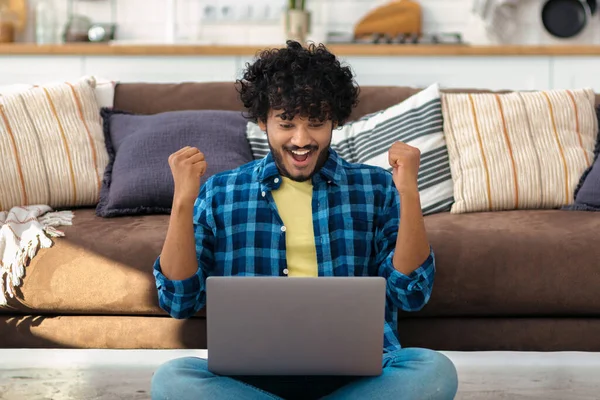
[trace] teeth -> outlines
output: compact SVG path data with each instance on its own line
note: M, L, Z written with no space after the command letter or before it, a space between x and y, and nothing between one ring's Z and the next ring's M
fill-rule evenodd
M303 151L293 151L291 152L297 155L301 155L300 156L308 154L311 151L305 150Z

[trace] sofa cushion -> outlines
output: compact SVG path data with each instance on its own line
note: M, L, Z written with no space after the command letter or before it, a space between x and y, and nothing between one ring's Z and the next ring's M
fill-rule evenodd
M592 244L600 239L600 214L574 211L542 210L465 214L441 213L425 217L431 243L436 253L437 273L431 300L420 313L400 313L400 318L430 316L600 316L600 297L596 295L600 282L598 267L600 247ZM158 306L152 266L162 247L168 224L168 215L131 216L109 219L97 217L92 209L76 210L73 226L63 227L67 237L56 239L54 247L41 250L26 269L26 275L17 299L9 299L9 305L14 309L0 308L0 312L22 313L63 314L166 315ZM206 315L202 309L198 315Z
M56 208L62 207L93 206L98 200L101 177L108 160L99 117L99 109L94 90L96 84L94 80L85 78L73 83L50 83L2 96L0 110L0 210L7 210L16 206L43 204Z
M452 207L453 213L523 209L539 209L556 208L572 203L574 190L581 175L591 163L598 125L594 107L594 92L590 89L559 90L502 94L443 94L444 131L446 136L454 185L455 202Z
M253 160L245 134L246 120L240 112L216 110L201 110L173 111L150 115L135 115L115 110L103 109L104 129L107 150L110 157L104 176L99 202L96 208L98 216L111 217L126 215L158 213L168 213L172 205L174 183L168 161L170 155L186 146L198 147L206 156L207 171L200 180L201 184L216 173L236 168Z
M86 80L95 83L94 90L96 98L99 108L106 107L113 107L114 101L116 82L101 77L91 76L84 76L79 80ZM16 83L8 85L0 85L0 104L2 101L2 97L7 95L26 91L36 87L36 85L28 83ZM51 83L49 83L44 86L46 86Z
M183 320L166 317L144 316L39 316L0 316L0 348L66 348L119 349L207 349L207 321L204 317ZM454 318L406 318L399 321L400 342L405 347L421 347L436 350L471 351L573 351L600 352L600 318L480 318L458 317Z
M600 259L600 246L593 245L600 240L600 214L576 211L548 210L523 210L514 211L461 214L442 213L426 217L425 222L431 243L436 253L437 273L431 300L420 315L487 316L504 315L535 316L600 316L600 298L597 294L597 289L600 285L600 271L597 264Z
M571 210L592 211L600 211L600 156L599 158L597 152L594 164L583 174L580 185L575 192L575 202L565 207L565 209Z
M163 245L170 216L164 215L129 216L108 219L96 216L93 208L74 210L73 225L61 227L66 237L54 239L54 246L49 249L41 249L26 269L22 286L17 289L18 299L8 299L9 308L0 308L0 312L14 312L14 309L30 314L34 312L57 314L94 314L151 315L164 313L158 306L157 294L152 271L152 266Z
M115 108L137 114L155 114L168 111L212 109L217 110L244 111L244 107L232 82L186 82L169 84L165 83L118 83L115 89Z
M216 109L240 111L245 110L233 82L186 82L173 84L169 83L118 83L115 92L115 108L141 114L152 114L167 111L193 109ZM387 108L404 100L422 90L424 88L400 86L361 86L358 105L354 109L349 120L355 120L365 115ZM508 93L508 90L496 91L468 88L442 89L445 93ZM596 105L600 104L600 95L596 95L595 100Z
M166 317L147 316L73 315L18 316L0 315L0 348L79 348L102 349L203 349L207 348L206 319L198 318L183 320Z
M233 82L185 82L183 83L117 83L115 90L114 108L138 114L154 114L167 111L184 110L214 109L240 111L244 111L245 109ZM361 87L358 104L350 115L350 120L355 120L365 115L387 108L404 100L422 90L418 88L396 86L384 87L368 87Z
M596 140L596 144L594 152L594 162L582 175L574 194L575 198L573 203L564 207L567 210L594 211L600 211L600 131ZM596 114L600 125L600 107L596 107Z

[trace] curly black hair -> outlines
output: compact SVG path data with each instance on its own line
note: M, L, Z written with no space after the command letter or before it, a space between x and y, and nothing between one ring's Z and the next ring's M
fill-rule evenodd
M343 125L351 114L352 110L358 103L359 87L355 82L350 68L342 65L335 56L322 45L309 44L305 49L299 42L288 40L286 48L265 50L260 52L253 63L248 63L241 79L236 80L236 87L247 110L247 119L266 122L270 110L282 110L282 119L291 120L297 115L307 118L321 121L330 120L337 126Z

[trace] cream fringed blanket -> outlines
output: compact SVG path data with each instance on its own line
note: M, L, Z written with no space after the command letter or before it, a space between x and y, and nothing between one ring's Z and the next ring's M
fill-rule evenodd
M0 212L0 306L7 304L7 296L14 297L14 288L20 285L27 264L37 253L40 248L48 248L52 246L51 237L59 237L64 236L63 232L54 228L58 226L72 224L73 212L67 211L53 212L52 208L46 205L35 205L23 207L13 207L8 212L4 211Z

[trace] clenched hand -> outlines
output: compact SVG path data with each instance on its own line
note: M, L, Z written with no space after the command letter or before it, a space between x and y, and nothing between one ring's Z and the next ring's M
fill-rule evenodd
M174 181L174 202L179 202L186 204L194 203L199 193L200 187L200 179L206 171L207 167L204 154L194 147L187 146L170 155L168 160Z
M404 194L418 193L418 173L420 165L420 151L419 149L398 141L392 145L389 151L389 162L393 169L393 180L398 191L401 195Z

